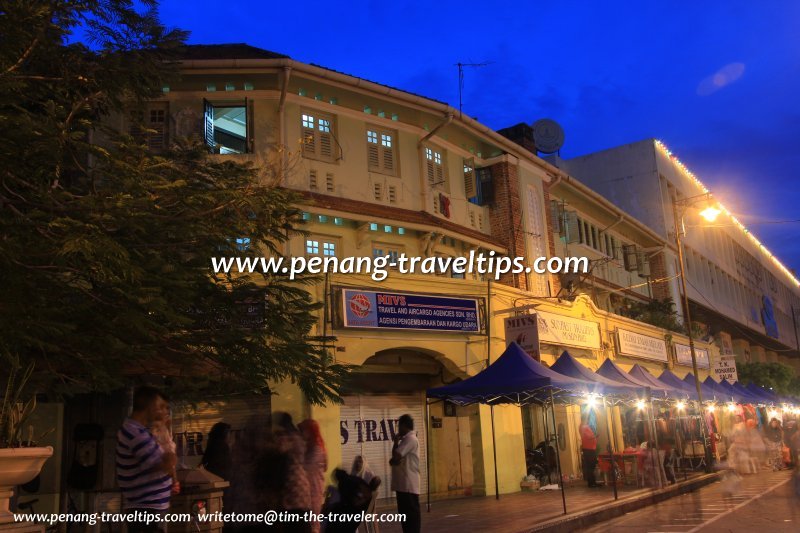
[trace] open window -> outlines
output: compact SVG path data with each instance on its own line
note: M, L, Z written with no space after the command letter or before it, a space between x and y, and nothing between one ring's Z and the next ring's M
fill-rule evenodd
M227 154L241 154L251 152L252 135L251 137L252 120L250 116L248 100L243 100L217 103L204 100L204 132L205 142L212 153Z

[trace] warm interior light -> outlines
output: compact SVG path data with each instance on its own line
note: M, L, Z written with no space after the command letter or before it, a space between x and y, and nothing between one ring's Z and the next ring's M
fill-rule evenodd
M714 412L715 410L715 405L712 404L708 406L707 409L710 412Z
M736 408L735 404L731 403L730 402L727 406L728 411L730 412L734 412L736 409Z
M779 418L779 415L777 411L775 410L770 410L768 413L768 415L770 419L775 418Z
M589 395L586 402L589 407L595 407L597 404L597 399L595 395Z
M703 218L709 222L714 222L719 215L723 211L713 206L708 206L699 213Z
M685 407L685 402L681 401L678 401L676 404L676 408L680 411L684 409Z
M638 410L644 410L645 406L645 402L642 400L638 400L636 404Z

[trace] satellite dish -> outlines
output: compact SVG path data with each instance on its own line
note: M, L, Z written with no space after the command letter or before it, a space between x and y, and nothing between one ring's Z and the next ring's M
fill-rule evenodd
M534 142L537 150L542 153L549 154L558 152L563 145L564 141L564 132L560 125L551 119L541 119L532 124Z

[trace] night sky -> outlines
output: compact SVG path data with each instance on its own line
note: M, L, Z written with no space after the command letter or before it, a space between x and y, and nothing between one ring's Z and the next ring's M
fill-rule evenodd
M565 128L566 140L561 156L567 158L651 137L660 138L787 266L800 272L800 223L767 224L763 222L800 219L800 38L800 1L642 2L566 2L562 1L472 2L324 2L204 1L162 1L161 14L165 24L191 31L190 43L243 42L419 94L458 106L457 63L491 63L465 72L464 112L495 129L548 116Z

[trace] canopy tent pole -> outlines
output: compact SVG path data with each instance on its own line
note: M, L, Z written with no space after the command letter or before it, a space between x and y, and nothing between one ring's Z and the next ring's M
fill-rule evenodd
M561 487L563 510L565 515L567 514L567 510L565 494L565 487L561 468L558 436L558 432L556 428L556 424L552 386L549 389L550 394L551 412L553 425L555 433L557 468Z
M430 423L430 404L426 399L426 428L427 432L426 437L426 458L427 492L427 512L431 512L430 491L430 446L431 434L429 425Z
M494 406L490 405L491 424L492 432L493 453L494 459L494 473L496 493L496 500L499 500L499 483L498 479L497 456L497 452L495 436L494 414L493 410Z
M613 490L614 500L618 500L618 493L616 480L617 468L616 470L615 446L612 446L613 420L613 405L610 410L607 404L605 398L603 398L603 402L606 409L607 420L605 425L608 437L607 449L610 456L611 471ZM609 429L609 421L611 425Z
M550 440L549 425L546 418L546 406L542 406L541 412L542 412L544 434L544 448L545 458L547 466L547 476L548 484L552 484L551 476L550 459L549 448L550 444Z

